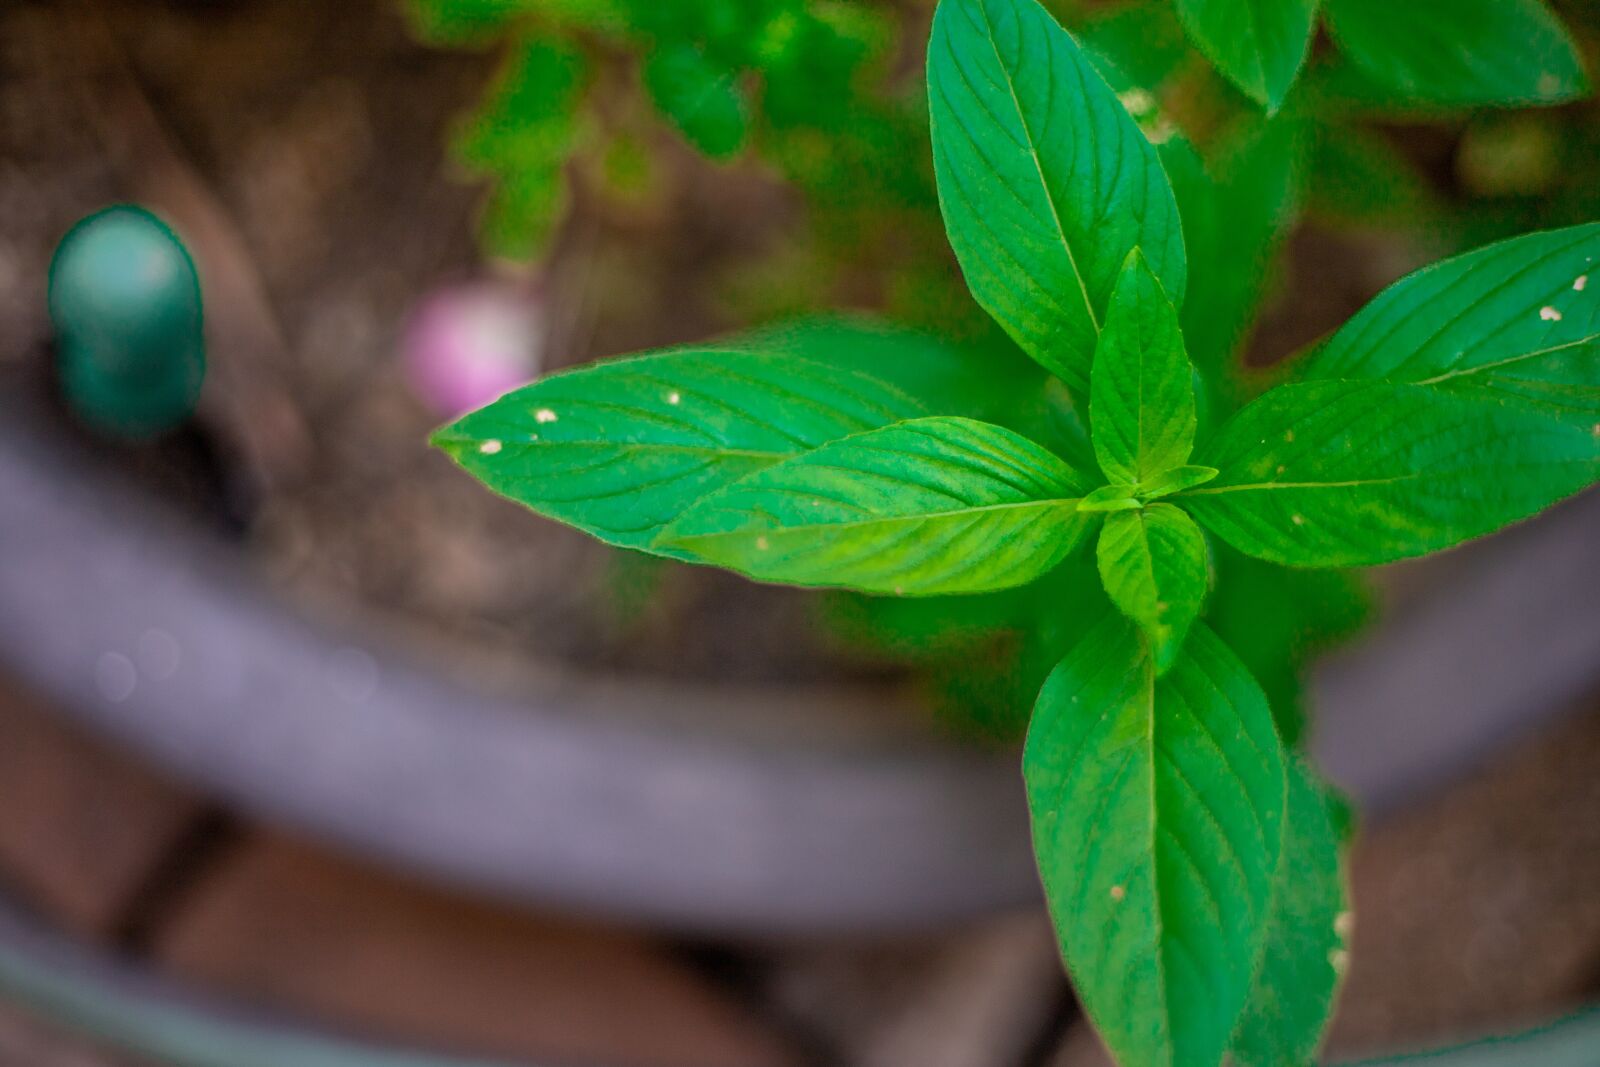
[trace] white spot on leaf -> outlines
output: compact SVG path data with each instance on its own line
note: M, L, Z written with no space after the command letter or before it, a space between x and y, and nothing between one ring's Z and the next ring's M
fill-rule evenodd
M1294 525L1299 526L1304 525L1305 521L1305 517L1299 514L1295 514L1290 517Z
M1539 313L1541 320L1549 322L1556 322L1561 321L1563 317L1561 312L1556 308L1552 306L1546 306L1541 308Z
M552 423L557 421L558 416L552 409L546 408L542 408L537 410L534 414L536 422L542 424Z
M678 405L681 401L681 394L676 391L672 391L666 396L667 402L671 405Z
M1581 275L1574 280L1572 288L1575 291L1581 292L1585 290L1588 282L1588 275Z
M1125 899L1126 893L1125 888L1121 885L1113 885L1109 892L1110 898L1115 902L1119 902Z
M503 446L502 442L497 439L490 439L482 442L479 447L479 452L486 455L493 455L498 453L502 450Z
M1149 92L1141 88L1133 88L1119 94L1118 99L1129 112L1136 117L1149 113L1155 106L1155 100Z

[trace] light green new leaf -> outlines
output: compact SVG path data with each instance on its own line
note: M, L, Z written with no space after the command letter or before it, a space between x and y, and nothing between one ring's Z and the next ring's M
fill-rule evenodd
M1185 465L1161 472L1141 485L1138 494L1141 499L1148 502L1200 485L1215 479L1220 472L1211 467L1192 465Z
M747 103L740 92L735 72L715 66L698 48L686 45L659 49L653 53L644 65L642 76L645 87L658 107L693 145L712 158L726 158L737 152L744 143L749 122Z
M1290 755L1285 763L1288 785L1282 849L1274 882L1266 935L1251 997L1232 1042L1231 1059L1239 1067L1312 1067L1347 964L1351 913L1343 867L1345 841L1329 808L1332 801L1300 758Z
M1207 548L1203 532L1185 512L1169 504L1154 504L1139 510L1120 510L1107 516L1097 544L1098 566L1106 592L1119 609L1136 622L1149 639L1159 670L1170 664L1201 608L1209 582Z
M1320 0L1177 0L1177 10L1186 30L1202 53L1235 85L1271 112L1279 108L1303 65L1309 50Z
M1590 430L1600 423L1600 223L1513 238L1424 268L1392 285L1352 319L1307 362L1300 376L1311 379L1372 379L1435 384L1452 390L1481 391L1533 405Z
M1367 79L1409 102L1453 106L1552 104L1585 95L1589 87L1578 52L1563 26L1542 0L1405 0L1325 0L1325 12L1336 43Z
M714 349L684 349L598 363L550 376L514 391L435 433L433 442L494 491L616 546L648 550L660 529L699 498L745 476L835 439L927 413L917 402L892 387L842 369L783 356Z
M1023 584L1049 571L1085 539L1092 520L1075 512L1088 486L1086 479L1048 451L1010 430L963 418L939 417L912 420L840 440L751 476L697 503L662 532L658 543L764 581L912 595L985 591Z
M1171 190L1155 151L1076 43L1035 0L941 0L935 16L928 61L931 130L940 202L949 236L972 294L1026 352L1077 390L1086 390L1098 327L1127 254L1140 246L1168 292L1180 301L1185 290L1186 270L1180 222Z
M1188 461L1197 425L1192 368L1185 352L1178 314L1138 249L1129 255L1110 300L1104 326L1096 347L1091 374L1090 414L1094 452L1108 481L1138 484Z
M1377 381L1314 381L1277 387L1255 400L1224 426L1197 458L1223 472L1214 481L1177 495L1195 518L1244 553L1293 566L1364 566L1425 554L1506 526L1588 486L1600 475L1600 435L1549 418L1535 409L1433 386Z
M1102 486L1085 496L1079 503L1079 512L1110 512L1139 509L1144 502L1138 497L1138 487L1128 483Z
M1141 1067L1219 1064L1246 1001L1266 922L1282 833L1286 784L1283 757L1264 696L1230 651L1202 625L1196 625L1170 671L1157 682L1153 663L1132 623L1112 614L1064 658L1043 686L1028 734L1024 771L1042 880L1069 970L1088 1014L1119 1063Z

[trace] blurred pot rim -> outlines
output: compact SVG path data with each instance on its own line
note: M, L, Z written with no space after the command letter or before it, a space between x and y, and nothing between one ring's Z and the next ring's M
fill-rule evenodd
M1035 902L1039 895L1016 754L965 748L917 736L880 706L901 698L883 691L839 688L741 688L582 676L552 666L522 693L493 692L464 682L365 632L340 632L288 607L256 580L241 550L205 536L156 500L107 474L45 423L0 407L0 660L77 721L247 812L444 882L512 900L687 931L737 937L924 928ZM1515 735L1564 710L1594 681L1600 660L1600 604L1571 575L1600 573L1600 494L1591 494L1480 546L1449 583L1319 673L1317 756L1333 776L1370 807L1391 808L1460 775Z

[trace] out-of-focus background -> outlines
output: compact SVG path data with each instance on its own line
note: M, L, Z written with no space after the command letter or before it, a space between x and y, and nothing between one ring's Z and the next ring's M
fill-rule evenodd
M663 1066L1072 1067L1103 1062L1066 986L1030 869L1013 746L1042 654L1005 602L900 614L868 600L771 589L611 550L494 497L425 445L429 429L520 381L592 359L840 309L884 313L935 340L897 339L911 360L935 343L1000 363L1013 357L963 292L934 202L920 72L931 2L586 3L581 0L11 0L0 8L0 1064L485 1064ZM1250 589L1215 624L1261 635L1257 668L1275 694L1299 704L1298 670L1315 650L1341 644L1309 689L1316 751L1369 810L1353 861L1354 961L1329 1048L1335 1059L1420 1049L1551 1022L1600 996L1600 513L1591 495L1500 538L1354 586ZM1124 101L1184 130L1244 214L1209 237L1267 273L1198 344L1259 369L1318 339L1409 268L1501 235L1600 218L1600 128L1591 102L1535 110L1375 114L1338 99L1336 66L1319 40L1303 106L1269 128L1183 45L1161 3L1052 5L1125 83ZM78 219L114 204L142 204L180 236L197 265L205 308L206 378L197 409L158 435L119 433L75 403L45 296L53 252ZM1600 46L1593 6L1557 5L1591 58ZM1283 596L1316 599L1313 622L1280 605Z

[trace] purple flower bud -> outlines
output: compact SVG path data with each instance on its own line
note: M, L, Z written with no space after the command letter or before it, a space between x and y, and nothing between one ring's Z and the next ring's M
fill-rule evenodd
M525 288L504 283L480 282L448 286L427 297L415 311L404 334L402 355L406 376L416 395L438 415L451 418L481 406L538 375L542 361L544 317L540 301Z

